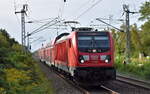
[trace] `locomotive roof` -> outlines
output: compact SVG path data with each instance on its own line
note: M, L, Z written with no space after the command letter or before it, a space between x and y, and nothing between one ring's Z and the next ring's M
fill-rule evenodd
M93 31L93 28L89 27L80 27L76 28L72 27L72 31Z
M63 33L59 35L58 35L55 40L55 42L66 36L67 36L71 33Z

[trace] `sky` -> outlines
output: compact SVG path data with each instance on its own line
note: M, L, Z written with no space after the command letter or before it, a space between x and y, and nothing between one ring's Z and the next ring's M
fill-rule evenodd
M65 19L65 21L74 20L75 20L81 23L78 25L84 26L88 26L92 24L102 25L100 24L103 24L95 20L97 18L107 18L111 17L113 19L125 19L125 17L121 15L123 14L123 9L122 5L125 4L129 5L129 7L130 11L134 11L137 12L142 4L143 3L149 0L66 0L65 4L63 1L65 0L1 0L0 3L0 28L6 29L12 38L14 38L19 42L21 42L21 26L20 19L21 15L19 14L15 14L15 11L19 11L22 9L22 5L24 4L28 4L28 9L26 18L26 22L31 21L35 21L32 23L26 23L26 32L31 32L47 22L51 20L56 17L60 17L61 19ZM57 30L59 34L64 31L62 30L58 29L50 29L50 28L42 31L36 34L32 35L30 40L32 43L32 50L35 50L41 47L42 43L45 45L49 42L54 39L54 38L57 34ZM130 18L130 24L136 23L140 26L143 22L138 21L138 16L139 18L140 14L136 14L132 15L131 13ZM115 26L118 27L122 24L122 22L111 20L110 23ZM43 23L36 22L39 20L44 20ZM38 41L34 41L36 40L40 38L38 37L42 38ZM110 21L106 20L106 23ZM103 27L101 28L105 28L107 27Z

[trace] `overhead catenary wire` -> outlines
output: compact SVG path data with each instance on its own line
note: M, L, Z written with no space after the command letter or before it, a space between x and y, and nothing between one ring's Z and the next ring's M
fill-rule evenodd
M56 18L49 18L41 19L37 20L33 18L29 18L29 21L25 22L28 23L48 23L49 21L47 20L51 20Z
M133 4L134 11L137 11L136 7L135 2L134 0L131 0Z
M58 13L58 17L62 17L64 12L65 4L65 3L68 1L65 0L61 1L59 6Z
M59 5L58 12L58 18L60 16L61 10L61 8L62 0Z
M107 23L104 21L98 18L95 19L97 20L107 25L108 25L121 32L125 32L124 31L108 23Z
M14 11L16 12L17 7L16 2L16 0L14 0ZM19 25L21 24L18 16L17 15L16 13L15 15Z
M102 1L103 0L99 0L92 5L92 6L85 10L85 11L75 18L75 20L79 19L79 18L89 11Z
M65 3L63 3L63 4L60 16L61 18L63 16L65 5Z
M32 43L37 41L43 39L43 37L40 37L30 42L31 45Z
M54 23L47 26L46 27L35 32L34 33L34 34L44 30L51 26L52 26L60 22L58 21ZM33 34L33 33L32 32L32 34Z
M125 0L121 0L123 6L124 3L125 5Z
M14 10L16 11L17 7L17 3L16 0L13 1Z
M60 4L59 5L58 14L58 18L63 18L64 11L65 9L65 5L67 1L68 0L62 0L64 1L61 0ZM60 28L60 26L56 27L59 28ZM57 31L58 33L58 28ZM57 23L56 22L56 24L57 24Z
M58 18L54 18L54 19L45 24L34 30L29 34L32 34L36 32L45 26L51 23L52 22Z
M75 13L80 10L88 4L89 4L91 0L89 0L84 3L78 8L73 12Z
M61 22L61 21L65 21L63 20L55 20L59 18L56 18L52 20L51 21L41 26L33 31L28 35L31 35L37 33L46 29L49 27ZM55 23L52 23L53 22ZM50 24L51 23L53 24Z

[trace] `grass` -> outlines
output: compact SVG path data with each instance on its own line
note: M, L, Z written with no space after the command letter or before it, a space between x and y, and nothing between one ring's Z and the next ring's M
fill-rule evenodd
M117 62L115 62L115 66L117 70L117 71L125 74L133 75L142 79L149 80L150 80L150 59L145 58L141 59L133 58L131 59L131 63L127 64L123 64L122 61L123 63L123 57L117 57L115 61Z

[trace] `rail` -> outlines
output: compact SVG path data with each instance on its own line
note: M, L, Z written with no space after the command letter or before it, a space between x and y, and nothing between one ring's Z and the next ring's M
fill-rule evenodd
M89 92L85 89L74 83L74 82L63 75L59 73L58 72L58 71L53 70L57 75L67 83L68 83L74 87L78 90L82 92L84 94L90 94L90 92Z
M119 93L113 90L108 88L105 86L101 85L102 88L106 90L111 94L119 94Z
M61 74L57 71L54 70L55 73L67 83L68 83L78 90L80 91L84 94L95 94L93 93L92 92L92 91L87 90L81 86L77 84L73 81L68 78L62 74ZM106 87L102 85L100 87L104 89L105 91L106 89L106 93L111 94L120 94L118 92L114 91L113 90ZM101 91L100 90L100 92L101 92Z
M128 84L129 84L140 87L150 90L150 82L148 82L136 79L128 77L122 76L124 75L117 74L116 76L116 80L127 83Z

